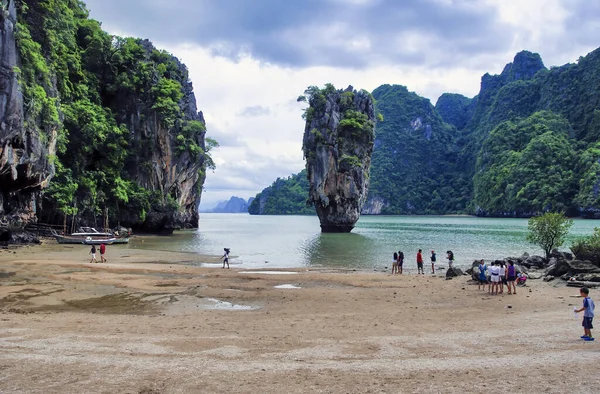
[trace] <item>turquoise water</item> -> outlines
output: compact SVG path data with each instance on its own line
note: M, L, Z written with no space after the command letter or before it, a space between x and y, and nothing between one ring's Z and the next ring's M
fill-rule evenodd
M142 243L134 239L129 246L135 248L181 251L198 254L221 255L224 247L230 247L234 266L242 268L287 268L312 266L321 267L342 267L366 269L382 269L391 265L393 251L402 250L406 256L405 265L409 268L416 266L415 258L418 248L422 249L427 263L430 250L435 250L438 256L438 263L444 263L446 250L453 250L458 266L469 266L476 259L494 259L519 255L525 252L532 254L542 254L541 249L526 242L527 219L495 219L468 217L434 216L362 216L351 234L321 234L317 216L253 216L245 214L201 214L199 230L177 232L173 237L155 237ZM600 220L575 220L567 244L561 248L566 250L574 239L591 234L595 226L600 228Z

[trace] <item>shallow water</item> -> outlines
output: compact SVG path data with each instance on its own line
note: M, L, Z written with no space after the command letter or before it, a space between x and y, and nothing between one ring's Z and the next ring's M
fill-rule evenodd
M245 214L201 214L198 231L180 231L171 237L152 237L141 242L134 238L127 247L195 253L202 255L222 255L224 246L231 248L231 267L257 269L316 267L373 269L383 269L391 266L393 251L402 250L405 255L405 268L414 268L417 249L423 249L425 263L429 262L429 251L436 250L439 264L444 264L446 250L453 250L458 266L468 266L476 259L494 259L526 253L541 254L541 250L525 240L527 229L527 219L495 219L468 217L434 216L362 216L351 234L321 234L317 216L253 216ZM567 244L562 248L567 250L573 240L592 233L595 226L600 228L600 220L582 220L575 220ZM199 258L197 263L205 263Z

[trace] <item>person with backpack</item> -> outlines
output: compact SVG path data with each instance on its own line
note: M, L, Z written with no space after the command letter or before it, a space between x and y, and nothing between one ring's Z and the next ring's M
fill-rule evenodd
M106 247L104 243L103 242L100 246L99 251L100 249L101 263L105 263L107 261L104 257L104 255L106 251Z
M403 272L403 266L404 254L402 251L398 251L397 268L397 272L400 274L404 273Z
M96 258L96 249L95 245L92 244L91 247L89 254L91 254L92 258L90 262L91 263L95 262L98 263L97 259Z

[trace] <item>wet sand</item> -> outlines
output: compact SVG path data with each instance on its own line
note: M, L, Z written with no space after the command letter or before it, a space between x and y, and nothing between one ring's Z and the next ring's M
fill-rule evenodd
M203 262L219 262L217 257L109 247L106 264L88 264L88 248L47 245L0 251L0 393L40 393L287 393L510 392L598 392L600 381L596 366L600 359L600 343L579 341L582 330L571 310L582 303L575 289L533 280L516 295L490 296L468 283L466 276L447 281L439 277L410 275L394 276L382 273L300 268L287 275L259 273L255 270L210 268L188 265ZM600 299L592 289L591 298Z

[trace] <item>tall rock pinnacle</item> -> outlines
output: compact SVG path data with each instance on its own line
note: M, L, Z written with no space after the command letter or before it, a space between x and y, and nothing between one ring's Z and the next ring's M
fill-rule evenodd
M360 212L367 196L369 184L369 174L374 141L375 115L373 97L365 90L357 91L351 86L344 90L336 90L330 83L325 88L309 87L299 99L308 101L309 105L304 114L306 121L303 143L303 149L310 187L309 201L314 204L321 224L322 232L350 232L359 218Z

